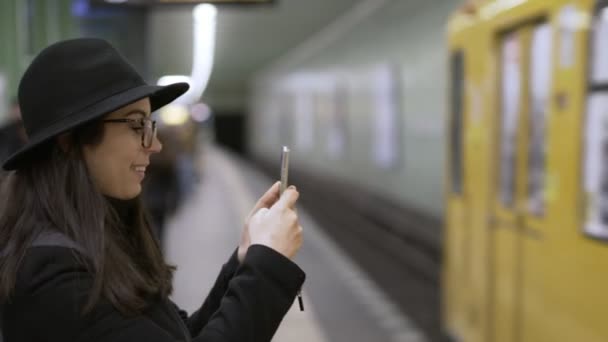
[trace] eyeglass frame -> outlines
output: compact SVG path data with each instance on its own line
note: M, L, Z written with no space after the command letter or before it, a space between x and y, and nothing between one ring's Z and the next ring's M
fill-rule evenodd
M148 118L136 119L122 118L124 119L106 119L101 122L108 123L131 123L129 124L138 123L143 123L143 127L133 128L134 129L142 129L141 138L141 144L143 148L147 149L151 148L152 145L157 133L156 121ZM152 123L152 136L147 147L145 143L146 125L147 121Z

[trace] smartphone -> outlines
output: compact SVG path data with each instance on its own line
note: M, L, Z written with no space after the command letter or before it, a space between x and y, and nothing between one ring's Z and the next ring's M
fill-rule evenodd
M288 185L289 156L290 150L286 145L282 147L281 159L280 182L280 194L282 195L285 190L287 189ZM300 311L304 311L304 306L301 292L301 288L297 294L298 303L300 308Z
M282 149L281 159L280 182L280 194L282 195L285 190L287 189L288 185L288 178L289 160L289 156L290 150L287 146L283 146Z

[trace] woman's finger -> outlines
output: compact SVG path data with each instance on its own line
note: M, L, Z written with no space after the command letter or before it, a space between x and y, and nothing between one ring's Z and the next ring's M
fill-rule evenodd
M260 208L269 208L277 202L279 198L279 190L280 182L276 181L258 201L254 207L253 213L257 212Z
M284 192L280 199L277 203L278 206L282 208L295 208L295 202L296 204L298 197L299 199L299 193L293 186L284 191Z
M260 198L258 202L261 206L265 207L269 207L271 206L279 199L280 195L280 182L277 181L270 187L264 195Z

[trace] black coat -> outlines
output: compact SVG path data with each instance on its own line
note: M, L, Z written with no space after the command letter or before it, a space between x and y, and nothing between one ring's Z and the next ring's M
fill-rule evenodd
M2 328L5 342L30 341L50 342L59 341L98 341L127 342L140 341L153 342L178 341L209 342L213 341L254 342L270 341L304 281L305 275L297 265L270 248L260 245L251 245L244 261L240 266L235 252L223 267L209 295L198 311L189 316L168 299L155 300L141 316L125 317L107 301L102 300L91 313L83 317L80 313L87 299L93 283L93 277L75 261L73 249L62 246L37 246L29 248L18 273L15 295L3 307Z

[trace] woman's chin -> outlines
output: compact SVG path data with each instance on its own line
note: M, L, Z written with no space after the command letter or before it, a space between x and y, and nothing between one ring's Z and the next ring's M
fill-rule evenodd
M141 194L142 188L140 184L137 184L128 195L127 194L125 200L130 200L135 198Z

